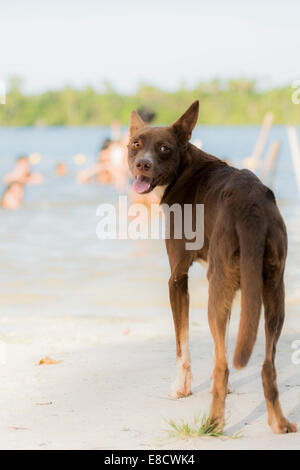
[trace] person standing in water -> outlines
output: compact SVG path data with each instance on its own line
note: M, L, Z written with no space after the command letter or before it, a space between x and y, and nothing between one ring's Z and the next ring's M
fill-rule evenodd
M1 199L0 206L6 209L14 210L18 209L20 207L23 200L24 192L24 186L21 182L17 181L14 181L10 183L4 191Z
M43 176L39 173L30 173L30 164L28 159L25 155L18 158L18 159L12 172L8 173L4 176L4 181L7 185L13 182L19 182L23 184L29 184L34 185L41 184L44 180Z

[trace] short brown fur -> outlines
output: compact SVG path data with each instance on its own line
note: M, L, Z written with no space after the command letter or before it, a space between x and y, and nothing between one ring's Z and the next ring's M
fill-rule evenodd
M179 374L175 394L178 398L190 394L191 373L188 346L188 318L189 314L188 271L193 262L201 259L208 262L209 299L208 304L208 319L215 346L215 363L213 375L212 403L210 417L219 426L223 424L229 372L226 356L225 337L233 300L237 290L241 287L241 316L234 358L234 366L239 369L247 365L255 343L263 302L265 313L266 352L262 372L262 378L268 413L269 423L273 431L279 433L294 432L298 429L284 417L280 407L276 380L275 359L276 345L280 335L284 319L284 287L283 278L287 249L287 237L285 225L276 204L274 194L250 171L233 168L223 161L200 150L188 141L197 122L199 104L197 100L171 127L161 128L146 127L135 111L131 116L129 151L129 166L133 175L147 177L151 183L148 193L157 186L165 186L162 202L168 204L205 204L205 230L203 247L196 251L185 250L186 239L168 239L166 244L171 270L169 289L176 336L176 350Z

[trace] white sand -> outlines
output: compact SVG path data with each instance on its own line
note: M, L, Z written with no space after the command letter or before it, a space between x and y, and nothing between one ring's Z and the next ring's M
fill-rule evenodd
M164 317L141 322L134 319L110 322L95 318L71 318L13 317L0 320L0 332L7 347L7 364L0 366L0 449L7 449L178 449L300 449L300 434L274 435L268 427L260 375L264 349L264 338L261 332L254 354L247 369L241 372L232 371L230 380L233 393L227 399L227 432L231 434L241 430L242 437L234 440L228 439L201 438L177 441L168 439L165 432L167 419L192 421L194 415L201 410L207 412L211 398L209 379L212 367L212 342L205 315L193 311L191 315L191 346L193 365L193 395L187 399L173 400L168 398L169 387L175 376L174 336L171 315L166 311ZM291 313L285 327L278 350L278 373L282 405L290 420L300 423L300 366L293 365L291 358L291 344L294 339L300 339L299 322L296 314ZM230 333L230 346L231 358L238 317L235 312ZM38 361L44 356L63 361L59 364L37 366Z

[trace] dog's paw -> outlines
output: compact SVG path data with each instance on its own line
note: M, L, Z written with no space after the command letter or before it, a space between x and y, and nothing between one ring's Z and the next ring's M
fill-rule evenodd
M172 386L169 393L169 397L173 399L176 399L188 397L190 394L191 396L191 390L189 389L180 389L174 385L175 386Z
M272 424L271 426L273 433L280 434L290 433L297 432L297 426L293 423L289 422L286 418L283 422L277 423Z
M177 399L186 397L190 395L191 395L191 387L192 375L190 370L186 370L185 369L184 374L178 374L180 375L172 385L170 391L169 396L172 398Z
M222 432L224 427L225 423L224 415L222 414L217 416L211 415L209 419L209 420L211 428L212 429L219 432Z

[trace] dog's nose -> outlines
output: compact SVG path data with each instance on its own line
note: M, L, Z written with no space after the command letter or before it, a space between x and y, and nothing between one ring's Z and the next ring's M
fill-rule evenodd
M136 163L136 168L141 171L147 171L151 169L152 167L152 162L150 160L146 159L139 159Z

